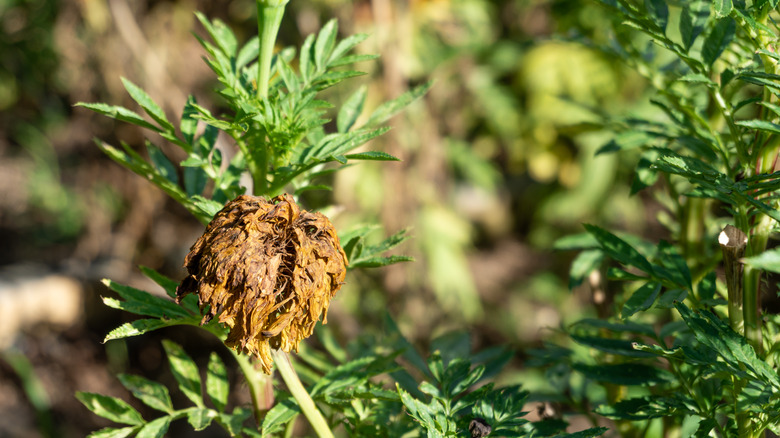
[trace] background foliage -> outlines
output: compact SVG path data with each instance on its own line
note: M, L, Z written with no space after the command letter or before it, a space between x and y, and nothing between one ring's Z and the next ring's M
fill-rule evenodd
M354 82L366 87L368 99L387 100L433 78L436 84L426 98L392 121L392 130L369 146L402 158L400 164L356 166L334 176L332 192L306 192L303 200L314 209L329 199L343 208L330 213L340 230L380 217L384 228L373 233L377 240L408 227L412 236L397 253L414 255L417 261L369 273L354 273L333 304L330 321L335 338L349 340L382 335L380 321L389 310L408 339L427 352L442 335L457 329L475 351L505 343L517 351L500 382L524 385L533 403L565 388L582 401L592 389L531 368L541 338L568 343L564 336L549 329L582 316L597 316L590 306L587 285L569 292L568 267L573 253L552 251L552 243L562 235L582 231L581 222L637 232L655 242L668 233L655 221L656 203L640 195L628 197L636 155L594 154L608 140L603 133L583 128L595 120L589 106L616 115L630 109L651 116L660 112L643 97L646 81L600 52L559 38L563 35L601 43L607 41L608 12L594 4L568 1L487 1L471 0L342 2L342 0L291 2L280 34L284 45L301 45L303 36L317 31L332 17L338 18L341 36L363 31L373 35L356 49L381 55L380 62L360 65L371 73ZM43 0L10 0L0 3L0 237L3 266L35 261L46 272L64 273L84 281L86 317L72 328L53 331L57 348L49 348L41 325L18 338L0 362L0 386L25 404L21 411L0 404L0 419L14 418L52 436L79 436L100 426L72 397L74 388L129 398L110 373L138 374L176 386L158 338L96 344L125 314L100 307L98 297L110 294L97 280L106 277L142 288L152 287L135 266L144 265L177 279L184 275L180 265L189 246L201 232L201 224L145 181L119 169L94 146L92 136L141 151L147 138L139 130L71 106L76 102L114 102L134 106L118 77L126 77L146 90L174 120L193 90L200 105L219 113L202 50L190 32L205 36L192 11L225 21L243 42L254 31L254 1L235 0L228 3L177 1L158 2L88 1L69 4ZM187 350L204 370L211 359L196 353L212 340L164 331ZM161 142L157 145L168 156L184 160L181 152ZM45 388L49 399L36 402L35 381ZM230 392L234 405L247 401L239 390ZM27 357L27 365L14 366L14 357ZM331 97L346 101L354 89ZM18 369L34 370L29 379Z

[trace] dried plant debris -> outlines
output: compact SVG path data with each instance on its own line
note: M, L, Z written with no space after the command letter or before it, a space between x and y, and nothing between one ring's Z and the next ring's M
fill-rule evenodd
M227 345L260 358L264 371L270 374L272 363L271 348L296 351L301 340L311 335L320 315L325 323L330 300L340 288L345 278L347 261L334 227L326 216L301 209L289 194L283 194L268 201L261 197L242 195L226 204L215 216L204 233L194 244L184 263L189 274L177 289L177 302L190 293L198 293L201 310L209 307L202 324L217 316L219 322L227 324L231 329L226 340Z

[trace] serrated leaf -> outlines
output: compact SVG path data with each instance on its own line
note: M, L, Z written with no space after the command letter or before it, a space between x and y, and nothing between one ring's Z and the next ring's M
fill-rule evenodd
M143 424L144 420L138 411L124 401L120 399L99 394L88 392L76 391L76 398L86 407L95 414L99 416L121 424L138 425Z
M331 54L335 46L335 43L338 30L338 25L336 19L332 19L319 31L314 47L314 59L317 70L324 70L326 67Z
M706 65L711 66L720 56L732 41L735 35L736 29L736 21L729 17L726 17L719 20L711 30L704 41L701 53L702 59ZM728 10L730 13L731 5L731 0L716 0L716 3L720 3L722 7L721 9L716 5L715 9L716 15L724 16L729 13L727 11L724 15L721 11L726 9L724 5L728 4Z
M218 411L224 412L227 402L229 389L229 385L227 371L223 362L216 352L212 352L210 356L207 372L206 385L207 394Z
M151 408L168 413L173 413L173 406L169 394L168 389L163 385L140 376L125 374L119 374L118 378L124 387L130 391L135 397Z
M751 120L739 121L735 122L735 124L749 128L771 133L776 134L780 133L780 125L763 120L754 119L756 120Z
M733 8L732 0L713 0L713 8L717 17L724 17L728 16Z
M362 112L367 93L367 86L362 86L346 100L341 107L338 113L337 120L337 128L338 132L345 133L351 129Z
M210 409L202 408L195 408L187 411L187 417L188 423L192 426L195 431L200 431L205 429L211 424L212 420L218 416L216 412Z
M583 336L570 334L570 337L577 343L603 352L627 357L644 358L652 357L655 355L634 349L632 341L620 339L614 339L591 336Z
M146 144L147 150L149 154L151 162L160 175L169 181L174 184L178 184L178 175L176 167L173 164L164 154L160 148L147 141Z
M107 427L93 432L88 435L87 438L125 438L131 435L136 431L137 427L131 427L117 428Z
M194 115L199 113L193 105L197 103L196 99L191 95L189 95L184 107L180 123L180 130L186 143L193 145L195 136L197 131L197 126L198 122ZM189 154L192 150L187 150Z
M174 126L168 121L162 108L154 102L148 94L142 89L127 79L122 76L121 80L125 88L130 95L144 110L147 114L161 126L163 131L171 132L175 132Z
M679 28L684 48L687 51L692 47L696 39L702 32L709 16L710 8L708 2L701 0L694 0L684 4L680 17L680 21Z
M379 106L371 115L365 125L367 127L373 127L381 124L388 120L413 102L426 94L433 84L433 80L418 86L411 90L404 93L397 98L386 102Z
M169 297L176 298L176 289L178 288L179 282L176 281L160 273L155 270L145 266L140 266L139 268L145 276L153 281L164 289Z
M200 375L197 366L189 356L184 351L181 346L165 338L162 342L168 358L172 373L177 381L180 389L184 395L198 407L204 407L202 396Z
M108 105L103 103L89 103L79 102L76 105L93 111L114 119L126 122L148 129L158 132L163 132L160 128L150 123L138 114L124 107Z
M123 324L107 334L103 341L104 343L112 340L141 335L160 328L182 324L183 322L179 320L142 319L139 319L132 322Z
M633 247L626 242L615 235L599 227L588 224L583 224L586 229L599 243L602 250L613 259L625 265L635 267L649 274L653 274L653 268L650 262Z
M261 428L265 431L274 431L286 424L293 419L300 413L300 409L293 399L286 399L276 403L266 414Z
M115 292L125 300L122 304L122 309L136 314L161 318L190 318L192 315L180 306L168 299L155 296L147 292L121 284L105 278L102 283Z
M394 156L384 152L376 151L369 151L365 152L345 155L348 160L362 160L385 161L401 161L400 159Z
M172 417L166 416L155 419L143 426L136 436L136 438L160 438L164 437L169 428Z
M339 65L345 65L339 62L343 60L344 55L358 44L364 41L368 38L369 34L353 34L340 41L333 50L328 61L328 67L341 66Z
M648 282L643 285L633 293L631 297L625 303L621 312L621 317L625 319L640 311L644 311L653 306L661 288L661 283Z
M588 365L577 363L573 363L572 368L580 372L590 379L604 383L610 383L620 385L639 385L643 386L669 382L676 380L673 374L663 369L639 363L604 364L596 365Z

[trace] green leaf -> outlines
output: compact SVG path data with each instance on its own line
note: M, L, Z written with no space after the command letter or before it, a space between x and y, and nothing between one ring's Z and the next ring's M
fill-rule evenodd
M367 86L362 86L344 102L338 113L337 120L337 128L338 132L345 133L351 129L362 112L367 93Z
M702 49L702 58L706 65L711 66L720 56L732 41L735 35L736 29L736 21L729 17L719 19L705 40ZM731 5L731 0L716 0L716 3L720 2L723 5L728 3L728 10L730 13ZM721 13L725 8L719 10L717 4L715 9L716 15L725 16L729 12Z
M88 392L76 391L76 398L93 413L99 416L121 424L138 425L143 424L144 421L140 413L121 399Z
M104 343L112 340L141 335L154 330L165 327L183 324L181 320L140 319L139 319L132 322L123 324L107 334L103 341Z
M344 55L358 44L364 41L368 38L369 34L353 34L340 41L333 50L328 61L328 67L334 67L344 65Z
M237 42L230 28L224 24L221 20L216 19L211 23L206 16L199 12L196 12L195 15L207 31L213 40L218 46L223 54L228 57L232 57L235 56L237 48Z
M573 289L581 284L584 279L594 271L598 269L603 261L604 255L603 251L596 249L598 250L587 250L580 252L572 262L569 273L569 289Z
M194 106L196 103L196 99L190 94L184 107L180 125L180 130L187 144L193 145L195 136L197 131L198 120L194 117L198 112ZM190 153L191 149L186 151Z
M227 371L223 362L216 352L212 352L210 356L207 373L206 384L206 390L212 402L219 412L224 412L227 402L229 390L229 385Z
M643 285L633 293L631 297L627 300L621 312L621 317L625 319L640 311L644 311L650 308L654 303L661 289L661 283L649 282Z
M573 363L572 368L580 372L590 379L604 383L610 383L620 385L640 385L644 386L675 381L674 375L666 370L639 363L632 363L589 365L578 363Z
M168 296L172 298L176 298L176 291L180 283L160 273L155 270L145 266L140 266L140 269L145 276L153 281L164 289Z
M694 0L684 4L680 17L680 21L679 28L684 48L687 52L693 45L696 39L702 32L709 16L710 8L707 1L699 0Z
M348 160L362 160L385 161L401 161L400 159L394 156L384 152L374 151L369 151L365 152L345 155Z
M755 269L759 269L771 272L780 273L780 247L778 247L766 251L756 256L743 258L741 261L745 264L754 268Z
M88 103L80 102L75 105L80 106L114 119L126 122L148 129L158 132L162 132L162 130L156 126L148 122L138 114L126 108L119 106L113 106L102 103Z
M125 438L133 434L138 428L138 426L132 426L134 427L114 428L110 427L101 429L93 432L88 435L87 438Z
M766 121L762 120L754 119L756 120L737 121L735 124L749 128L762 131L771 133L776 134L780 133L780 125Z
M216 412L210 409L202 408L195 408L188 410L187 415L188 422L196 431L200 431L205 429L211 424L212 420L218 416Z
M164 131L171 132L175 132L175 128L167 119L164 112L151 98L144 90L134 84L126 78L122 77L121 80L125 88L133 99L142 107L147 114L161 126Z
M644 0L644 4L648 14L652 16L656 25L665 32L666 27L668 22L668 16L669 14L668 7L665 0Z
M593 225L583 224L587 231L597 239L602 249L608 256L625 265L635 267L649 274L653 275L653 268L650 262L633 247L623 240L611 233L599 227Z
M300 413L300 409L293 399L284 399L286 400L279 401L267 412L263 421L262 428L265 431L271 432L279 429L293 419Z
M716 353L736 372L742 369L746 369L752 374L765 382L770 383L776 388L780 388L780 379L775 371L763 360L758 356L753 348L744 337L737 333L716 315L707 310L693 311L682 303L677 303L675 306L685 322L694 333L700 344Z
M655 355L634 349L632 341L620 339L613 339L591 336L583 336L572 334L569 336L577 343L603 352L627 357L640 358L645 358L652 357Z
M118 294L124 300L119 308L136 314L161 318L190 318L192 315L174 302L168 299L155 296L147 292L117 283L105 278L102 283Z
M173 413L173 406L169 394L168 389L163 385L140 376L125 374L119 374L118 378L125 388L126 388L137 398L151 408L168 413Z
M713 0L713 7L717 18L719 18L728 16L733 8L732 0Z
M156 419L150 422L143 426L136 436L136 438L160 438L164 437L170 425L171 420L171 416L164 416Z
M332 19L319 31L314 47L314 58L315 64L318 70L325 70L326 67L331 54L334 48L338 29L338 25L336 19Z
M146 144L147 150L149 154L151 162L160 175L169 181L174 184L178 184L178 176L176 167L171 162L163 153L160 148L147 141Z
M433 80L418 86L411 90L404 93L397 98L386 102L379 106L371 115L365 125L367 127L372 127L377 126L385 122L416 100L426 94L433 84Z
M179 385L180 389L185 396L197 406L203 408L204 406L202 397L200 376L197 366L178 344L164 338L162 342L168 358L172 372Z

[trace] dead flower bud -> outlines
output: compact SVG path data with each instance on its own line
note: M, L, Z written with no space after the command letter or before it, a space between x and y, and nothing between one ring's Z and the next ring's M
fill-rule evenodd
M189 274L177 289L177 302L190 293L198 293L200 309L209 308L201 323L206 323L217 315L219 321L231 327L226 342L228 346L259 357L265 373L270 373L272 364L271 348L297 351L299 342L310 335L321 315L326 323L329 302L344 282L347 261L333 225L324 215L301 210L290 195L284 194L267 201L263 198L243 195L231 201L217 214L191 249L184 264Z

